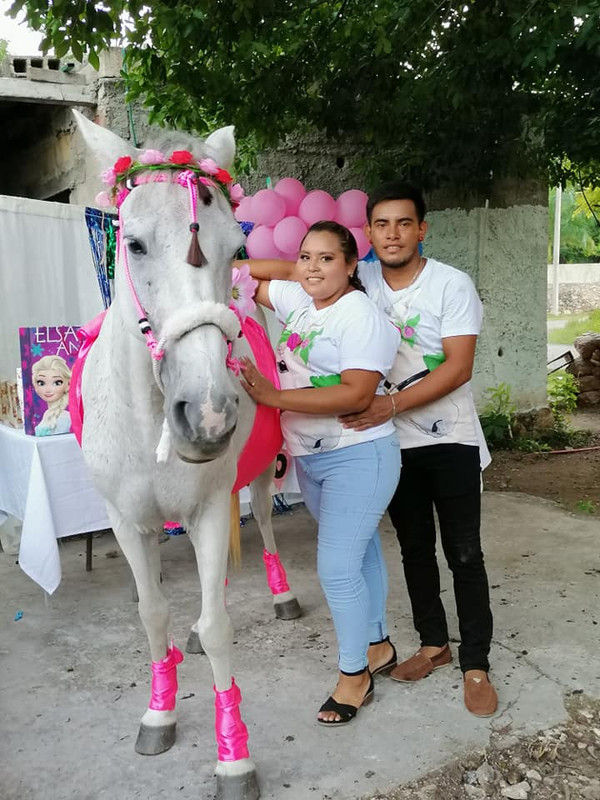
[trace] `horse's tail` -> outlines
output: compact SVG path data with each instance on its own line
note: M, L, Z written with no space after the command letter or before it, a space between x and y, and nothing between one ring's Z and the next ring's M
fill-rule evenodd
M240 505L239 492L231 493L230 512L230 530L229 553L232 564L238 568L241 564L241 537L240 514Z

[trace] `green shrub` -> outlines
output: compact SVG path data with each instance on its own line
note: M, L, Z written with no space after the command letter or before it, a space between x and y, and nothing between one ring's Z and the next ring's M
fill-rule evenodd
M549 375L547 381L547 393L549 406L554 413L559 412L570 413L574 411L577 405L578 388L576 378L569 373L561 371Z
M504 382L495 387L489 387L485 392L488 401L481 411L480 421L486 440L491 447L503 447L507 448L512 445L513 435L512 427L516 411L516 405L512 402L510 386Z

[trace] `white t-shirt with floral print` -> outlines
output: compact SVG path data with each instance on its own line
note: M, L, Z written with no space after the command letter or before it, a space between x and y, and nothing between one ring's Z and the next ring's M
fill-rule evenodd
M287 281L270 281L269 298L277 316L284 326L276 352L281 389L308 388L340 384L342 371L356 369L378 372L384 377L393 364L400 341L399 332L362 291L349 292L329 307L318 310L299 283ZM282 431L289 452L293 455L307 455L324 452L383 437L394 433L394 426L391 421L362 432L344 428L335 417L284 411L281 416ZM381 382L377 393L384 392Z
M479 334L482 321L483 307L472 280L466 273L429 257L425 266L415 283L407 288L395 291L385 282L380 262L359 262L359 275L368 295L400 331L401 341L395 362L388 375L388 382L399 390L420 380L445 360L442 340L447 337ZM484 469L491 461L474 404L470 383L466 383L447 395L429 404L408 411L395 417L395 421L402 449L441 443L458 443L479 446L481 465Z

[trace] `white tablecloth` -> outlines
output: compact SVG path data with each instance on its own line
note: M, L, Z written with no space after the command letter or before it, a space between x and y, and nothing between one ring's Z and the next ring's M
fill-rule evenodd
M0 425L0 524L9 514L23 521L19 557L19 563L23 571L51 595L60 584L61 570L57 538L110 528L104 499L93 487L90 474L74 435L68 434L43 437L26 436L23 431Z

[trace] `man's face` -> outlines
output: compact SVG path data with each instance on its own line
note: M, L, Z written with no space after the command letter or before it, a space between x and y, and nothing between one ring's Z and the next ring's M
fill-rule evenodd
M418 245L420 240L424 237L427 227L426 221L419 223L415 205L411 199L381 201L373 209L371 220L365 227L365 231L372 244L378 258L383 266L391 269L400 268L415 262L419 258Z

